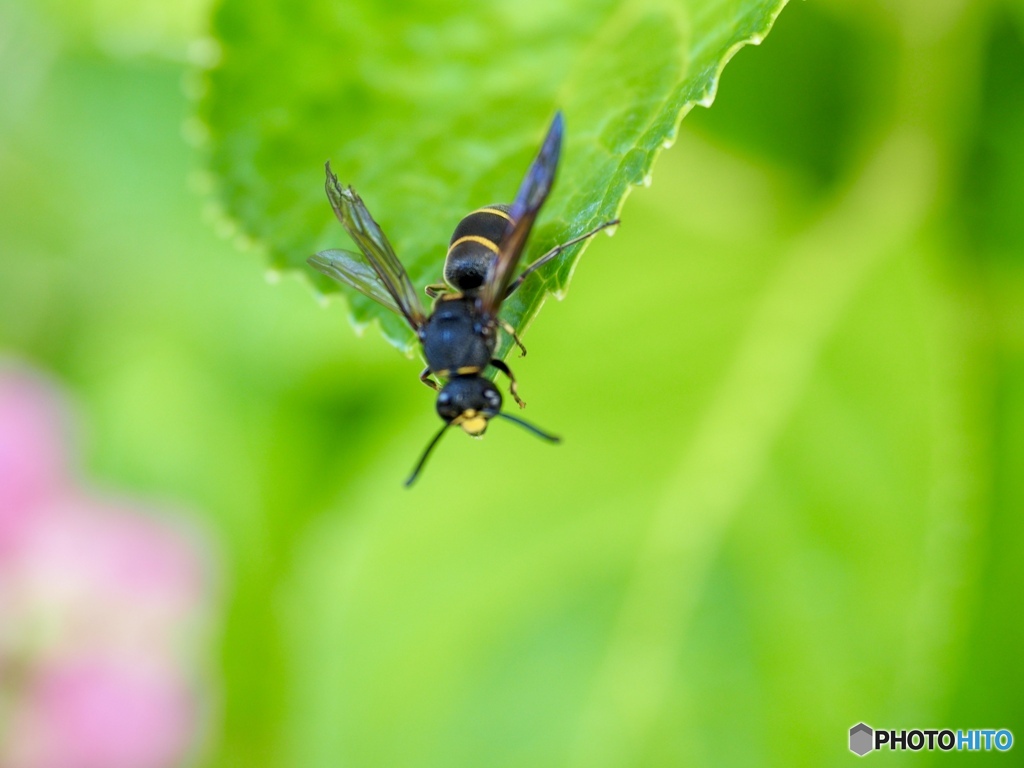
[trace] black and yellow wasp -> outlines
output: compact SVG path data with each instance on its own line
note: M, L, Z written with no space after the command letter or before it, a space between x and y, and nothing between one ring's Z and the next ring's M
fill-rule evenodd
M517 423L544 439L555 443L559 439L501 410L503 396L483 374L489 365L510 379L510 393L522 408L514 376L506 364L494 356L499 328L509 333L524 355L525 351L513 328L498 317L502 303L527 277L567 248L618 222L607 222L550 250L515 277L515 273L531 228L552 186L559 159L564 123L560 111L554 118L538 154L529 169L511 205L495 204L476 210L461 220L452 236L444 268L445 284L427 286L426 293L435 300L432 311L428 316L409 277L384 234L352 187L343 187L327 163L326 193L335 213L361 253L338 250L324 250L307 260L314 269L359 291L404 318L419 338L427 364L419 378L438 393L436 409L445 424L427 446L406 484L414 482L432 450L449 426L459 426L471 436L482 436L490 419L496 416ZM442 387L432 376L445 381Z

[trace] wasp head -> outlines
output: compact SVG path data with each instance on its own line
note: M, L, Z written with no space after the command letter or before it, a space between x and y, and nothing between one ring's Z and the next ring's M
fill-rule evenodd
M438 395L436 407L439 415L446 423L459 426L468 434L479 437L485 432L488 420L500 411L502 403L502 397L492 382L479 376L454 377L447 382Z

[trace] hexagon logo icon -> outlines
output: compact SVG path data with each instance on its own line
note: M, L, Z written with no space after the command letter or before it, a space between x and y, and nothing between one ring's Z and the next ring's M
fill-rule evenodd
M849 735L849 750L860 756L864 756L873 750L873 728L862 722L850 728Z

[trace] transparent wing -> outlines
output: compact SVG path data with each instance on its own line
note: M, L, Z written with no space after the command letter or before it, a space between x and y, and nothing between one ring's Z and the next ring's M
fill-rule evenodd
M510 222L502 238L499 252L491 266L480 294L482 311L492 316L496 314L507 293L534 222L552 187L559 159L562 138L564 131L564 119L559 111L553 120L539 152L527 172L509 212Z
M383 232L368 211L358 194L350 187L343 187L331 170L329 162L326 166L326 192L337 217L359 248L368 264L378 279L379 284L393 300L393 306L381 300L379 296L365 290L357 285L353 286L390 308L394 308L407 319L414 330L418 330L426 320L426 313L406 271L398 259ZM346 253L339 250L330 253ZM334 278L335 274L324 272Z
M322 251L306 260L314 269L341 283L357 290L399 315L404 314L388 290L380 280L377 274L362 256L348 251L331 249Z

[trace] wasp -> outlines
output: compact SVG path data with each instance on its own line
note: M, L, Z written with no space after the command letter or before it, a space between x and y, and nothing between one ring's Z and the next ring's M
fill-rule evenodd
M509 334L524 356L526 352L513 327L498 316L502 304L529 276L568 248L619 222L610 221L551 249L515 276L531 228L554 183L565 125L562 114L558 112L511 205L493 204L473 211L460 221L450 241L443 272L445 283L427 286L425 293L435 301L428 316L410 279L387 238L351 185L344 188L326 163L326 194L337 217L360 251L324 250L307 260L314 269L358 291L404 318L416 335L427 364L419 378L437 392L436 410L444 424L427 446L405 485L413 484L430 454L450 426L458 426L473 437L483 436L490 419L498 417L517 424L550 443L560 439L502 410L502 396L494 383L483 375L490 366L508 377L510 393L520 407L525 405L519 396L516 379L505 362L494 355L500 329Z

